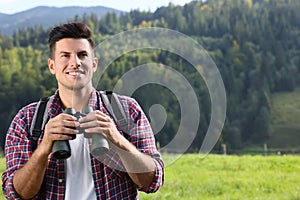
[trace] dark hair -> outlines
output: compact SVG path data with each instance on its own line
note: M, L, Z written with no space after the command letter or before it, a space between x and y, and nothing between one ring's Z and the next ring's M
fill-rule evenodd
M49 37L48 42L51 56L53 57L53 53L55 49L55 43L60 40L66 38L71 38L78 39L83 38L88 40L92 48L94 48L94 43L91 37L92 34L90 28L86 25L84 23L78 22L74 22L72 23L68 23L57 26L53 28L49 34Z

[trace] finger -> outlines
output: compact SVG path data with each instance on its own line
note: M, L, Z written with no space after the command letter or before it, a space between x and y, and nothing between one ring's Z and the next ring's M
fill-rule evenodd
M79 133L78 130L72 128L64 127L57 127L51 128L47 127L45 130L45 132L44 139L49 141L49 140L53 141L58 140L69 140L74 139L74 134L78 134Z
M79 126L79 122L78 122L75 120L71 118L70 118L66 117L68 118L56 119L48 122L49 125L54 128L55 127L65 126L66 127L70 127L74 128Z
M76 117L69 114L62 113L57 116L52 119L61 120L77 120L77 118Z
M66 127L60 127L62 126L58 127L51 128L50 133L57 134L78 134L79 132L79 130L77 129Z
M79 127L79 122L75 121L73 117L69 115L61 114L62 115L51 119L46 125L45 129L45 133L46 135L59 134L78 134L79 131L75 128Z
M89 121L81 123L80 122L80 126L78 127L86 129L88 128L97 127L108 127L109 125L108 123L104 121L95 120L93 121Z
M53 142L54 141L61 140L71 140L74 138L69 134L53 134L52 137Z
M95 111L94 111L90 113L84 117L80 118L79 121L80 123L84 123L85 122L97 120L102 121L107 121L108 116L102 112L98 110L97 110Z

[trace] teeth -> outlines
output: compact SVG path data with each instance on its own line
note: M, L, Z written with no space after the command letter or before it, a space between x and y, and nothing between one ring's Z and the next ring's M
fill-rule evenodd
M79 72L68 72L68 74L72 75L76 76L74 75L79 75Z

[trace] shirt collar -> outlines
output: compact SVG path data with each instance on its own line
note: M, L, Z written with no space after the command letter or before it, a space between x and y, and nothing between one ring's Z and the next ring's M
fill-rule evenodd
M61 100L59 96L59 90L57 89L53 95L53 99L49 107L48 114L51 118L54 117L63 112L63 108ZM92 107L93 110L99 109L98 106L99 106L98 99L99 101L98 97L97 92L95 88L93 88L92 94L89 100L88 106L91 107Z

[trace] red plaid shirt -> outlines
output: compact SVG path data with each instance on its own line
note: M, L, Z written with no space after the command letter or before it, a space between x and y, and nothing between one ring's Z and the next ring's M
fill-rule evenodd
M2 180L3 184L2 188L5 196L9 199L20 199L13 186L13 177L16 171L24 166L30 158L32 154L31 144L30 127L37 104L37 102L24 107L20 110L13 120L8 131L5 144L6 166L6 170L2 176ZM150 193L157 191L163 185L164 177L164 165L160 155L155 146L155 139L147 118L138 104L134 99L128 97L120 96L119 97L128 117L130 126L129 140L142 152L151 156L154 160L156 164L156 168L155 177L151 185L147 188L139 189L145 192ZM114 167L111 169L112 163L120 165L120 160L116 154L110 151L111 155L106 157L103 163L99 161L91 155L91 165L93 178L97 199L138 199L137 188L130 178L127 173ZM65 187L65 169L64 160L58 160L50 156L42 188L34 199L64 199ZM63 111L61 102L57 91L54 95L54 98L49 108L48 113L51 119ZM103 105L98 91L94 91L90 100L90 107L92 103L93 109L98 109L108 114ZM42 141L43 133L39 139L39 143Z

